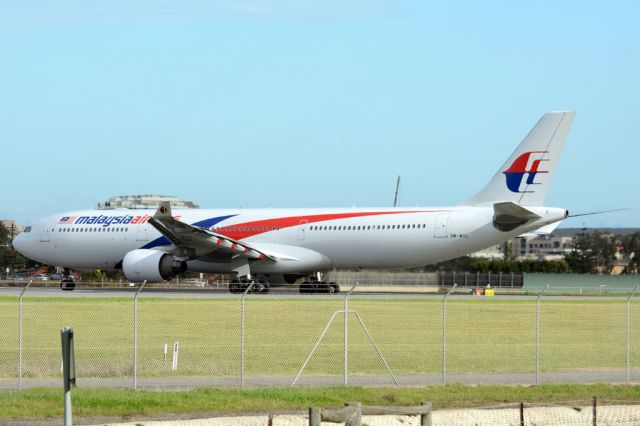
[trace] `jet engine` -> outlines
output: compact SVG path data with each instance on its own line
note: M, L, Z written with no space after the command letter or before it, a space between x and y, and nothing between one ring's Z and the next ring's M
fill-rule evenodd
M186 271L187 267L186 261L178 260L172 255L166 252L147 249L138 249L127 252L122 263L122 269L127 279L133 282L139 282L146 281L153 282L166 281L178 274Z

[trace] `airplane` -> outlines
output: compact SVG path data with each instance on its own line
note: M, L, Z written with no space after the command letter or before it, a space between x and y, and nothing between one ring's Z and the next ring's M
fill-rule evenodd
M229 209L172 209L169 202L161 202L157 209L128 209L71 211L47 217L28 227L13 240L13 247L22 254L40 263L64 267L63 290L75 287L71 273L73 269L120 269L130 282L153 282L166 281L185 271L210 273L233 274L237 277L229 286L230 292L268 292L271 285L292 284L304 280L299 286L300 293L330 293L339 291L339 284L321 281L323 274L331 270L347 268L405 268L423 266L462 256L500 243L523 234L550 232L570 214L565 208L545 207L544 201L557 167L575 112L563 111L545 113L485 187L467 201L455 206L402 208Z

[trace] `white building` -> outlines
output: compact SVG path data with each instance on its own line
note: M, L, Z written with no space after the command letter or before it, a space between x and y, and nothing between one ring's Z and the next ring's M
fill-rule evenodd
M487 248L470 254L469 256L478 258L491 259L504 259L504 244L500 244L502 245L498 245L492 246Z
M110 197L108 201L102 202L98 204L98 209L113 209L117 208L144 209L157 208L162 201L169 201L172 208L199 208L199 206L190 201L184 201L179 199L175 196L165 195L126 195L124 196L118 196Z
M571 250L572 238L565 236L563 237L551 235L543 236L516 238L511 241L511 254L513 258L520 259L559 260L564 258Z
M511 258L519 260L525 259L544 260L560 260L571 251L572 237L564 236L546 235L542 236L515 238L509 241L509 254ZM504 249L505 245L501 244L470 254L470 256L474 257L490 259L497 259L505 257Z

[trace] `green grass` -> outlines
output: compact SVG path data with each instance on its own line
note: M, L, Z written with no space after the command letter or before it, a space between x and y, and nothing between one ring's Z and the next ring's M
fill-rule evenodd
M168 299L143 296L138 302L138 372L140 378L183 376L237 376L239 372L240 342L240 304L237 298L213 299ZM61 298L26 298L23 306L24 378L60 378L60 327L67 325L74 326L78 377L131 377L133 373L133 303L131 298ZM525 300L512 301L483 298L475 300L448 300L447 305L447 369L448 373L493 372L535 372L535 301ZM561 301L545 298L541 304L540 347L542 372L594 369L623 370L626 366L626 304L624 300L606 301L591 300ZM245 338L245 376L295 375L334 312L343 309L343 299L294 298L288 299L249 297L246 303ZM442 345L442 301L437 299L354 299L349 302L349 308L358 312L395 374L437 373L441 371ZM3 329L0 348L0 379L16 378L18 361L18 304L16 298L0 298L0 323ZM343 366L343 314L338 314L318 350L309 363L304 374L341 375ZM354 315L349 315L349 370L352 375L385 374L385 370ZM631 361L635 376L640 366L640 301L631 304ZM179 370L173 373L163 362L163 345L180 341Z
M306 410L309 406L340 407L346 402L359 401L366 405L417 405L422 401L432 401L434 409L479 407L524 401L531 404L558 403L579 403L588 404L592 396L597 396L601 403L637 402L640 398L640 386L580 385L542 385L534 387L512 386L465 386L455 385L414 388L367 388L355 387L248 389L197 389L189 391L155 392L109 389L74 389L72 395L74 417L108 416L113 417L148 416L162 416L176 413L194 415L203 415L245 413L268 413ZM0 392L0 419L38 418L59 417L63 415L62 395L60 390L44 388L17 392Z

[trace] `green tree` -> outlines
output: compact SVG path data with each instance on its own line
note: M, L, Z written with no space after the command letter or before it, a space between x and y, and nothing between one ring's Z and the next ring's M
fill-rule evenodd
M9 231L0 222L0 269L1 267L0 275L4 274L5 269L11 266L11 250L9 246Z
M462 271L488 273L486 272L497 273L549 272L560 273L570 273L571 269L565 260L535 260L527 259L523 260L501 259L492 259L478 258L467 256L458 258L425 267L426 271L436 271L440 270L451 271Z
M627 273L640 273L640 232L636 232L636 233L629 235L623 239L623 253L625 257L628 262Z
M576 235L572 244L572 249L570 253L566 255L565 259L573 272L580 273L610 273L615 263L618 241L619 237L599 232L589 233L583 232Z
M4 274L6 268L9 268L11 272L17 271L33 269L39 265L30 259L26 258L16 251L11 245L12 238L15 237L10 229L8 229L1 224L0 225L0 267L1 269L0 274Z

